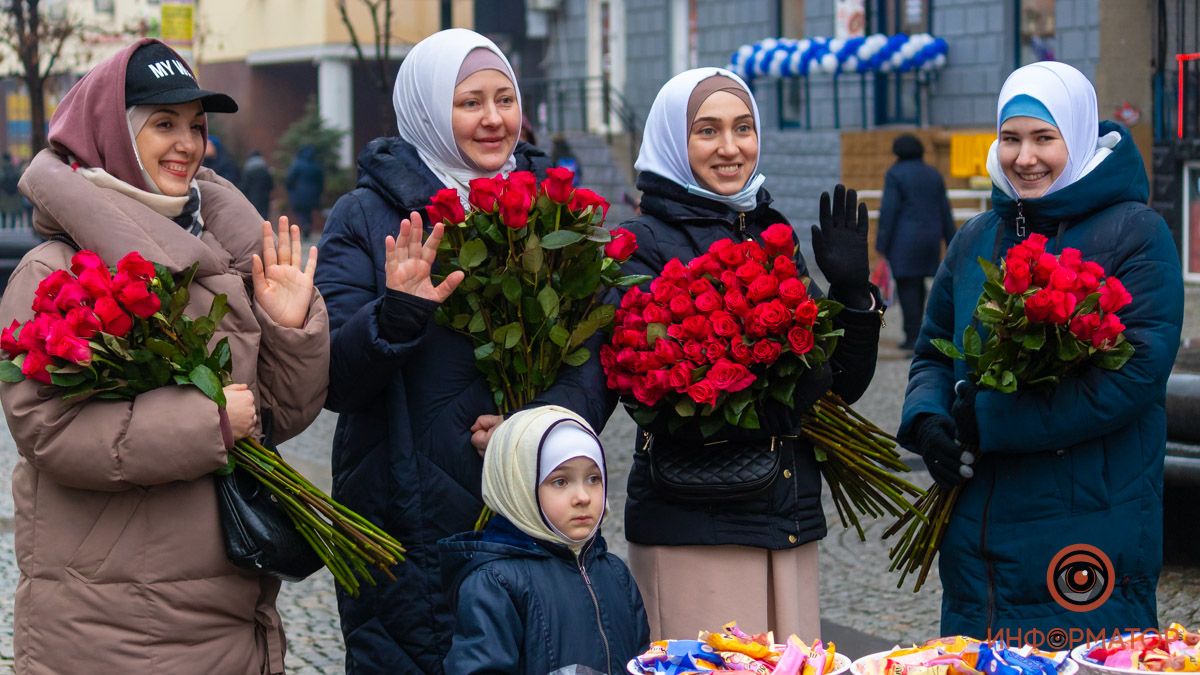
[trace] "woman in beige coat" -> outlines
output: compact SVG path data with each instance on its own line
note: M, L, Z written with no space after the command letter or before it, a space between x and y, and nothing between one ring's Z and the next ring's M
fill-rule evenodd
M281 220L277 243L252 206L232 185L200 166L207 138L206 112L237 110L231 98L200 89L180 57L160 42L142 39L99 65L70 91L51 120L49 149L35 156L19 187L35 208L35 227L48 241L25 255L0 302L0 321L31 319L35 288L54 270L68 268L74 245L94 251L111 264L133 250L177 273L198 262L187 314L204 314L217 294L227 294L231 308L213 340L229 337L235 383L226 389L229 405L221 410L194 386L166 386L126 402L90 400L64 403L54 389L30 380L0 387L0 400L21 456L13 474L16 552L21 575L15 599L14 628L15 666L19 673L283 673L284 636L275 604L279 581L232 565L225 556L211 473L226 464L227 450L236 438L260 434L257 410L270 410L275 443L299 433L316 417L324 398L328 368L328 328L324 304L312 284L316 250L302 269L297 230Z

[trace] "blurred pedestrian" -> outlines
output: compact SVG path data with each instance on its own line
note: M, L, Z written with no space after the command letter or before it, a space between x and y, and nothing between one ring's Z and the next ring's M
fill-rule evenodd
M271 192L274 188L274 183L269 166L258 150L252 150L243 166L242 173L241 191L255 207L264 219L269 219L270 201Z
M566 168L574 172L575 185L580 185L582 180L582 168L573 150L563 134L556 134L552 140L551 159L553 166Z
M899 349L912 350L920 330L926 301L926 279L936 273L941 257L941 242L949 243L956 231L943 179L938 171L923 161L924 146L919 139L909 134L903 134L894 140L892 149L898 160L886 173L875 249L885 257L895 281L903 316L905 338L899 345Z
M214 135L210 135L205 151L203 166L211 169L224 179L236 186L240 183L240 172L236 161L228 152L218 137Z
M313 213L320 205L320 201L325 185L325 175L323 167L317 160L315 147L311 145L303 145L298 149L297 154L287 173L285 184L292 213L306 238L312 235Z
M8 152L4 152L0 161L0 226L7 227L15 226L22 209L21 199L18 190L18 184L20 176L20 171L13 161L12 157Z
M532 124L528 117L523 115L521 120L520 141L527 143L532 146L537 146L536 133Z

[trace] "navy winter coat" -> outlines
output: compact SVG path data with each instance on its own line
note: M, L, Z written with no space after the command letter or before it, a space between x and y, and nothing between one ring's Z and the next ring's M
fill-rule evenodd
M965 484L942 545L939 565L943 589L941 633L985 637L998 631L1069 629L1151 628L1157 626L1155 593L1162 557L1162 499L1165 438L1165 387L1179 344L1183 307L1180 259L1164 219L1147 206L1148 184L1141 157L1126 129L1104 121L1099 133L1120 130L1121 141L1097 168L1073 184L1044 198L1016 202L994 189L994 209L969 221L955 238L937 274L912 365L899 436L906 447L914 446L914 423L922 414L950 414L954 382L968 375L963 361L949 361L930 345L931 338L953 339L960 347L984 283L977 257L998 261L1018 239L1014 218L1022 212L1028 229L1049 236L1049 252L1072 246L1124 283L1134 302L1119 312L1135 354L1119 371L1090 368L1048 390L1020 391L1010 394L980 389L976 403L981 452L973 478ZM1051 598L1046 573L1056 553L1075 544L1093 545L1110 558L1115 570L1110 599L1088 612L1070 612Z
M325 184L324 170L316 158L315 149L310 146L303 146L299 150L285 177L285 185L288 195L289 202L294 209L307 212L316 209L319 205Z
M876 250L887 258L893 276L897 278L934 276L940 261L942 240L949 244L956 231L943 180L938 171L918 158L899 160L887 171L878 224Z
M685 502L671 498L654 486L640 433L629 478L626 511L626 536L629 541L645 545L716 545L733 544L777 550L792 548L824 537L827 531L820 498L821 478L811 444L802 439L781 441L781 469L775 481L759 495L741 500L709 503ZM685 263L706 251L715 240L752 238L760 242L763 231L773 223L788 223L784 216L770 207L771 199L766 190L760 190L757 208L741 215L723 204L687 193L678 185L653 173L641 172L637 187L643 191L642 215L622 225L637 236L638 247L633 257L621 267L623 273L657 276L668 261L676 257ZM835 318L836 325L846 331L826 369L802 379L797 388L796 411L805 410L830 388L851 403L866 390L875 370L880 324L879 312L846 309ZM809 274L804 260L798 250L794 258L801 277ZM811 283L810 293L820 298L821 290ZM754 433L739 431L741 437Z
M457 607L454 643L445 661L445 672L460 675L491 673L542 675L570 665L583 665L603 673L624 673L627 662L649 647L649 628L640 593L624 561L608 551L599 533L583 548L578 558L566 547L533 539L497 514L483 532L467 532L439 542L445 587L450 590L452 606Z
M487 383L476 367L470 339L435 324L432 303L413 298L406 321L408 337L391 343L380 336L377 315L385 289L384 240L411 211L423 211L433 193L444 187L420 161L413 146L395 137L372 140L359 156L359 186L336 202L322 236L316 280L329 309L331 330L331 378L326 407L340 413L333 449L334 496L394 535L410 551L406 561L392 568L397 580L364 587L358 600L339 592L339 609L347 647L347 673L438 673L450 642L453 617L441 585L436 541L472 528L483 505L481 497L482 461L471 444L469 429L479 415L497 413ZM555 403L577 412L598 430L611 412L595 345L592 360L579 367L563 369L555 385L533 404ZM517 148L518 170L544 167L544 155L524 143Z

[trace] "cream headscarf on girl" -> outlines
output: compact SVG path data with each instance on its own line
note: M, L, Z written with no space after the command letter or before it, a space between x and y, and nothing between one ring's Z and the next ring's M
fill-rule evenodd
M503 72L512 83L519 108L520 94L515 75L507 59L492 41L473 31L465 29L448 29L431 35L414 46L400 66L394 87L393 100L400 137L415 147L421 160L446 186L457 189L464 202L469 191L469 181L476 178L489 177L498 173L481 171L465 158L455 142L452 125L453 95L464 62L474 49L486 49L498 57L498 61L485 59L493 64L503 66ZM516 166L512 155L498 172L506 174Z
M693 116L703 100L690 107L693 92L702 82L717 75L731 79L730 85L744 90L752 112L761 157L761 126L758 108L751 92L743 80L734 73L725 69L708 67L689 70L675 76L664 85L656 97L648 114L641 149L634 167L639 171L647 171L663 177L683 187L690 193L725 204L738 211L749 211L757 205L757 194L766 177L757 172L757 160L750 179L740 191L733 195L721 195L701 187L693 174L688 157L688 140Z
M1076 182L1100 164L1121 138L1117 131L1098 139L1099 128L1096 93L1091 83L1080 71L1065 63L1046 61L1028 65L1013 71L1003 85L997 102L997 133L1008 118L1019 116L1030 116L1045 119L1044 113L1053 118L1046 120L1057 128L1067 147L1068 161L1062 172L1041 197L1047 196ZM1015 200L1019 196L998 162L998 138L989 149L987 168L994 184Z
M596 534L607 510L607 502L601 516L588 536L578 540L571 539L558 530L545 515L538 500L538 487L548 474L564 462L575 457L587 457L598 463L605 486L604 497L606 501L607 478L602 447L596 435L586 420L568 409L558 406L548 405L517 412L508 417L493 434L484 457L482 493L485 504L495 512L505 517L523 532L536 539L564 545L576 552Z

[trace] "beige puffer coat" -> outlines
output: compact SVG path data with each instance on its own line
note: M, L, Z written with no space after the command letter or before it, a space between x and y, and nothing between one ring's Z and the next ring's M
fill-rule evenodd
M211 472L227 463L217 407L194 387L168 386L139 396L132 402L92 401L63 403L52 388L30 381L0 385L0 402L21 455L13 475L16 551L21 574L15 600L14 639L16 669L22 673L283 673L283 629L274 605L280 582L233 566L225 557ZM205 314L216 294L227 294L231 310L213 340L229 337L234 381L249 384L259 405L272 410L276 442L300 433L322 408L328 374L328 326L324 303L315 290L305 326L295 329L281 327L251 304L251 254L261 249L261 219L240 192L205 168L198 173L205 230L199 239L131 197L92 184L50 151L40 153L23 176L20 189L36 205L35 226L44 237L64 233L111 264L133 250L177 273L199 261L187 314ZM51 240L27 253L0 300L0 322L28 321L37 284L56 269L68 268L73 248Z

